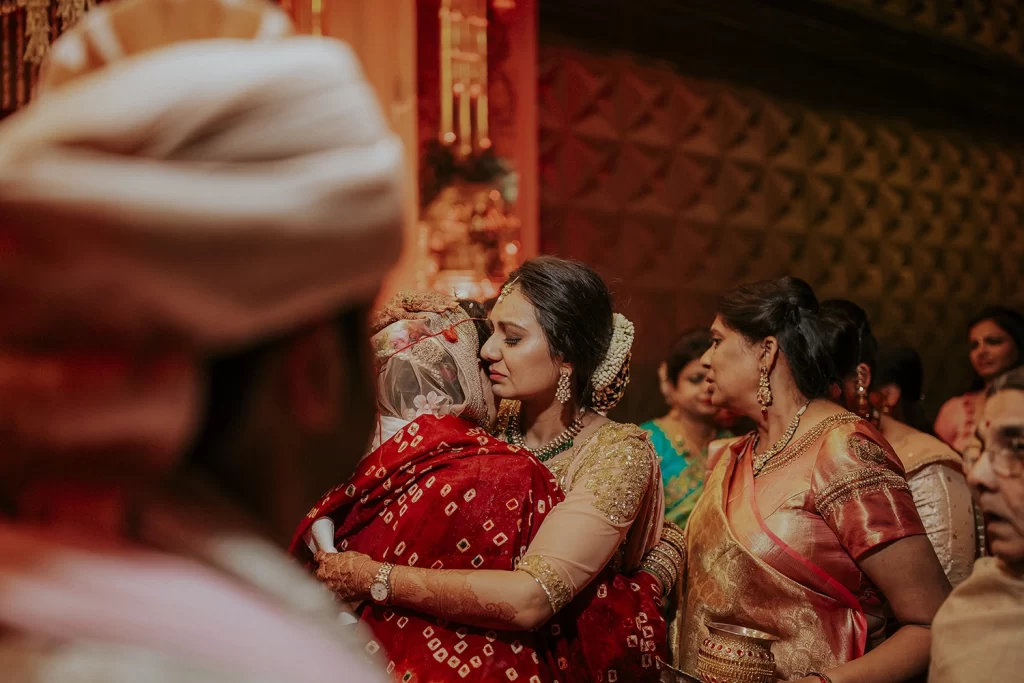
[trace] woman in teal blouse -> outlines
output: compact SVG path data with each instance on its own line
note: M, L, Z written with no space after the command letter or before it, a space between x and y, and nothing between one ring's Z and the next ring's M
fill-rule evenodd
M704 328L684 333L659 368L660 387L670 411L664 416L641 425L650 435L661 462L667 519L683 528L702 491L708 444L716 439L729 437L731 433L718 427L716 420L717 409L712 405L705 381L706 372L699 360L711 345L710 332Z

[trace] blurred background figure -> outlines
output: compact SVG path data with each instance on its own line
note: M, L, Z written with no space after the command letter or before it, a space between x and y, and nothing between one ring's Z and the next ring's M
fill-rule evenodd
M6 516L0 524L0 671L18 681L265 681L380 680L362 629L341 632L335 600L282 552L296 523L329 482L349 476L370 435L373 402L367 362L366 313L401 246L401 152L351 51L336 41L293 36L284 14L261 1L135 0L96 8L53 47L42 96L0 125L0 208L4 266L0 271L0 499Z
M976 424L976 417L984 397L984 392L999 375L1024 363L1024 317L1012 309L1001 307L990 307L981 312L969 325L970 361L975 374L969 393L949 399L942 407L936 419L934 430L936 435L961 453L973 437Z
M720 427L716 422L718 410L711 402L706 377L706 371L699 360L711 345L711 335L709 329L696 329L682 335L659 367L659 386L670 411L665 416L640 424L650 435L661 464L667 520L683 528L702 491L708 445L713 440L732 436L731 432Z
M935 618L930 677L930 683L958 683L962 681L1019 681L1024 667L1024 583L1024 368L1016 368L997 379L988 387L977 434L979 440L965 451L969 483L975 489L986 520L986 528L993 556L979 559L971 576L955 590Z
M890 415L893 419L906 424L923 433L932 434L932 424L924 414L922 403L924 396L923 386L924 378L924 369L919 355L912 347L882 344L879 347L872 374L873 397L877 397L878 408L883 415Z

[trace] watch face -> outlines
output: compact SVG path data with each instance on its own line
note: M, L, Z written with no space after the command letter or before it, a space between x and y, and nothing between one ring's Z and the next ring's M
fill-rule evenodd
M386 583L376 581L370 585L370 594L373 600L377 602L384 602L388 597L389 591Z

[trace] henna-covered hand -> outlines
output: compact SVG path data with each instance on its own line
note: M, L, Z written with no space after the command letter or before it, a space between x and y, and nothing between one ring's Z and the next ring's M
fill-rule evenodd
M419 570L403 567L392 575L394 587L392 601L396 604L417 608L439 617L470 624L490 627L507 628L516 619L517 611L511 603L498 600L491 601L482 598L475 592L470 578L475 572L463 570Z
M352 601L369 600L369 588L381 564L362 554L354 552L345 552L337 553L319 552L314 556L317 563L316 577L326 585L342 599Z

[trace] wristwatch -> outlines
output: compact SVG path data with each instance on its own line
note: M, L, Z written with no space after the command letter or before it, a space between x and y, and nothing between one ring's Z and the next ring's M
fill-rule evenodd
M390 575L395 565L391 563L383 563L379 569L370 586L370 597L378 604L386 604L391 594Z

